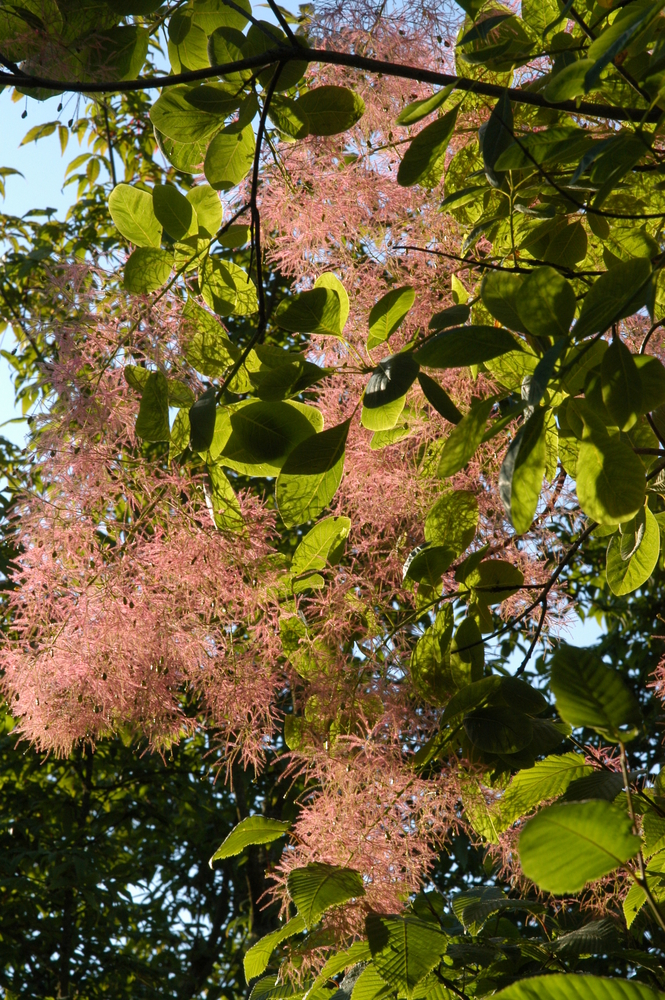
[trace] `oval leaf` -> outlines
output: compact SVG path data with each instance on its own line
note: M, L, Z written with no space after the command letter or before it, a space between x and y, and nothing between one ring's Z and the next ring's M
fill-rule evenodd
M292 870L288 875L287 884L289 893L308 929L312 927L328 909L351 899L366 895L361 874L353 869L320 863L311 863L304 867Z
M365 105L359 95L344 87L326 85L310 90L295 102L295 106L305 114L309 127L310 134L318 136L329 136L343 132L352 127L364 115Z
M154 212L152 196L149 192L127 184L122 183L117 185L110 194L108 204L110 213L114 223L123 236L138 247L160 247L162 228Z
M554 805L544 809L525 825L520 837L519 844L520 863L524 874L541 888L553 893L578 893L588 883L594 881L615 870L638 853L641 843L640 838L633 834L631 821L627 814L606 801L597 800Z
M422 366L437 369L457 368L480 363L520 349L520 343L504 328L480 325L460 327L448 330L430 339L415 352L415 358Z
M248 846L270 843L283 836L287 833L290 827L290 823L262 816L250 816L241 821L231 832L211 858L209 862L211 868L214 861L238 855Z

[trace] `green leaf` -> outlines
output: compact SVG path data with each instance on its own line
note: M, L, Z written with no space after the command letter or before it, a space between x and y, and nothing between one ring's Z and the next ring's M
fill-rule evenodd
M475 711L464 718L464 729L471 743L479 749L490 753L511 754L523 749L532 741L533 731L531 720L527 716L507 707L492 705Z
M424 531L426 541L433 545L445 545L454 553L453 559L458 557L469 545L475 536L478 523L478 504L475 496L467 491L458 490L445 492L429 511L426 517Z
M464 584L474 590L475 598L485 604L491 604L500 603L519 590L524 581L523 575L517 567L504 560L488 559L481 562L478 567L466 576Z
M459 303L444 309L432 316L428 327L430 331L438 331L450 328L464 325L468 319L471 311L470 306L465 303Z
M576 487L580 506L586 515L601 524L618 524L635 516L643 505L645 493L645 471L641 461L629 445L616 436L594 434L593 438L582 441L578 454Z
M200 231L202 230L212 237L221 226L222 218L222 206L218 195L208 184L204 183L191 188L187 193L186 198L192 205L195 211Z
M209 499L212 506L212 513L215 525L219 528L235 531L241 530L244 524L242 510L232 486L229 480L219 464L208 465L208 473L211 490Z
M580 59L568 65L554 76L543 91L543 95L548 102L555 103L568 100L582 95L585 91L585 78L587 73L593 66L593 61L588 59Z
M587 236L581 221L576 221L558 230L549 241L543 257L548 262L573 269L575 265L586 257L587 251Z
M198 109L190 103L193 88L185 86L167 87L150 109L150 118L155 128L164 136L178 143L189 144L200 143L207 144L224 123L221 119Z
M474 402L468 414L454 427L446 441L437 470L438 477L445 478L451 476L459 471L468 463L475 453L482 439L490 412L495 400L491 397L484 400L478 400Z
M371 430L387 430L394 427L402 411L406 394L419 373L419 366L411 352L403 352L384 359L377 365L368 382L363 398L363 406L361 418L361 424Z
M205 31L193 22L187 11L177 10L172 13L168 23L168 55L174 73L178 73L208 68L207 37Z
M611 537L607 551L606 570L607 581L613 593L620 596L633 592L647 582L657 565L660 552L660 529L656 519L648 507L644 507L629 525L621 525L622 534L616 534ZM626 537L632 538L630 553L626 558L624 544Z
M194 109L224 119L240 107L244 94L233 93L226 83L206 83L193 87L184 94L184 101ZM221 121L217 126L221 126Z
M627 927L629 930L646 901L647 897L644 888L635 882L630 888L623 902L622 908ZM649 884L649 878L646 883Z
M365 111L365 106L361 97L347 88L329 85L313 88L295 101L297 109L303 111L309 124L310 134L318 136L329 136L343 132L350 128L361 118Z
M396 120L396 124L402 126L408 126L418 122L436 110L442 105L453 90L453 85L451 84L434 93L429 97L415 101L406 106L399 115Z
M328 959L310 987L310 995L340 972L360 962L365 962L372 957L368 943L364 941L357 941L346 950L340 953L333 955Z
M298 915L275 931L263 937L250 948L244 955L243 962L245 977L248 983L263 973L267 967L272 953L281 942L305 930L305 924L303 918Z
M204 171L207 181L213 189L220 191L229 191L241 182L253 166L255 151L255 136L251 124L240 129L235 125L228 126L218 133L208 147L204 164Z
M454 558L452 550L445 546L427 546L419 547L413 551L405 562L403 571L404 577L409 577L417 582L423 582L432 587L439 584L443 573L447 570Z
M311 863L304 867L291 870L286 881L289 893L308 929L318 922L323 913L332 907L365 895L362 875L353 869L320 863Z
M440 182L444 168L447 149L454 130L458 111L457 107L420 131L410 144L399 166L396 182L402 186L412 186L418 183L431 189Z
M496 187L500 186L501 181L495 170L495 165L502 152L510 146L513 140L513 117L511 103L506 89L495 105L488 121L481 131L482 138L481 145L485 173L490 184Z
M622 978L611 979L585 974L575 974L567 972L529 977L514 983L493 995L498 1000L662 1000L663 994L634 979L629 980Z
M570 283L551 267L537 267L522 282L516 300L516 305L520 319L528 331L536 336L556 339L567 335L574 316L576 303L575 293Z
M462 414L457 408L446 392L437 382L424 372L419 372L418 379L421 388L425 397L430 404L445 419L454 424L458 424L462 419Z
M520 349L520 343L505 329L498 327L479 325L470 325L448 330L429 339L415 353L416 360L425 367L437 369L456 368L481 363L507 353Z
M608 738L615 740L624 739L629 735L621 727L632 727L640 722L639 706L623 681L619 672L603 664L592 651L563 644L553 658L550 687L555 697L558 711L562 718L572 726L592 728Z
M430 704L439 705L445 704L451 684L450 673L447 662L447 655L454 629L453 614L451 604L447 604L437 612L433 625L425 631L416 644L411 656L410 663L411 678L418 693Z
M336 291L330 288L318 287L302 293L281 303L275 314L275 321L281 328L293 333L316 333L337 336L342 336L341 306L340 297Z
M399 327L413 305L415 298L415 291L409 286L403 286L392 290L385 295L374 305L369 315L369 335L367 341L367 349L371 350L388 339Z
M615 322L635 312L645 304L651 273L651 262L643 257L617 263L610 271L598 277L585 296L579 318L574 328L575 336L578 340L598 332L604 332Z
M147 55L149 32L136 25L125 25L114 27L96 36L91 55L92 70L103 65L105 80L120 80L133 79L139 76Z
M639 371L631 352L623 343L619 337L615 337L603 356L601 370L603 403L620 430L627 431L635 424L642 410L642 384Z
M545 908L542 904L534 903L526 900L509 898L499 889L492 887L480 887L457 894L452 901L452 910L463 925L473 936L477 935L489 917L503 910L522 910L532 913L544 912Z
M306 388L315 384L328 375L330 371L296 356L297 360L291 363L279 366L278 368L249 373L250 380L255 389L255 393L261 400L275 401L285 399L299 394Z
M557 894L579 892L585 885L614 871L639 852L641 839L633 834L631 821L627 814L606 801L596 800L579 803L566 803L545 808L525 825L519 840L520 863L524 874L542 889Z
M440 728L461 721L462 716L480 706L487 704L490 698L497 694L501 686L501 678L494 675L483 678L464 687L451 698L440 720Z
M179 142L167 137L155 129L155 136L159 147L169 163L186 173L199 175L202 171L202 166L206 153L207 143L202 141L187 143Z
M145 382L135 430L138 437L146 441L155 442L170 440L170 434L168 400L168 382L162 371L152 371Z
M244 50L247 40L240 29L226 25L222 25L214 30L207 41L207 56L210 66L220 66L239 61L245 58L246 54ZM251 77L252 71L245 70L241 71L232 71L225 74L225 79L235 84L240 85Z
M247 315L256 312L258 308L258 301L255 286L245 271L232 261L224 261L218 258L209 257L201 274L201 293L204 300L218 315Z
M287 456L322 426L322 417L316 408L290 401L276 402L251 401L240 405L231 410L229 422L229 435L219 453L220 462L240 472L250 475L276 475L283 466Z
M642 411L647 413L657 409L665 403L665 367L657 358L646 355L633 355L633 360L638 370L641 385L642 399Z
M216 388L210 387L193 404L189 410L191 434L191 451L203 453L207 452L212 443L215 429L216 411Z
M479 626L476 619L467 615L461 622L455 632L450 649L450 664L453 680L458 687L482 679L484 664L484 646Z
M195 401L195 394L187 384L176 379L168 379L169 395L169 406L183 408L181 407L189 408Z
M523 333L528 332L520 317L518 305L521 288L524 278L520 275L499 271L491 271L483 277L480 291L482 303L492 316L509 329Z
M397 917L385 916L370 912L366 917L365 928L374 964L379 973L392 987L404 992L410 998L419 982L436 966L447 949L448 937L435 924L408 917Z
M584 756L575 752L550 756L536 763L533 767L519 771L513 778L496 807L496 827L501 832L511 826L516 820L530 812L543 801L555 798L564 793L572 782L593 773L593 768L585 763Z
M305 138L310 132L309 120L302 108L298 106L297 102L287 97L279 95L274 95L270 103L269 118L278 129L287 136L297 139Z
M339 552L342 544L348 535L351 525L351 520L347 517L340 516L326 518L315 525L303 538L295 550L291 566L291 573L296 575L311 571L325 569L330 554Z
M158 249L139 247L130 255L125 265L123 277L124 288L135 294L147 294L160 288L166 284L173 269L173 255L169 252Z
M114 223L123 236L138 247L160 247L162 228L153 210L153 200L150 192L122 183L114 188L109 197L109 210Z
M152 194L155 215L167 234L175 240L180 240L197 232L198 228L198 222L195 210L190 200L183 195L172 185L165 184L154 186Z
M288 457L282 468L276 484L276 501L281 516L285 524L290 527L319 516L332 499L341 481L343 469L346 442L350 425L350 419L299 444Z
M228 228L224 227L224 231L218 236L218 241L220 245L230 249L234 249L244 246L250 242L251 238L251 230L248 226L236 224L232 224Z
M344 286L337 276L332 272L325 272L318 276L314 284L314 289L321 288L327 288L334 292L338 295L340 303L340 314L339 325L340 333L344 329L350 310L349 298Z
M189 413L187 409L180 409L177 414L171 428L169 450L169 462L183 453L189 444L190 438L190 434Z
M248 846L255 845L268 844L285 835L290 827L290 823L259 815L245 818L233 829L210 859L209 863L211 868L215 861L238 855Z
M560 802L571 801L582 801L592 799L602 799L610 802L614 801L623 788L623 777L621 773L602 770L597 770L588 775L577 779L570 783L565 793L561 798Z
M506 513L518 534L523 534L529 529L533 520L542 486L546 462L546 434L545 421L548 411L545 407L538 407L518 432L508 448L499 473L499 492Z
M195 302L194 298L189 298L183 310L183 317L194 332L185 340L185 358L200 373L209 377L218 377L240 357L240 351L229 339L220 325L213 316Z
M381 977L373 964L369 964L362 972L355 984L351 996L352 1000L382 1000L393 992L389 984Z

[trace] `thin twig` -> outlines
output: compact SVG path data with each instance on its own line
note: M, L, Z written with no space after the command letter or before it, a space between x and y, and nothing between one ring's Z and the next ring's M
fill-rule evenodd
M265 303L265 291L263 283L262 258L260 230L260 213L257 202L260 159L262 143L271 100L284 64L280 62L270 82L261 113L257 134L251 186L250 203L252 226L252 247L256 255L257 294L259 315L256 330L238 358L225 377L216 395L218 403L227 388L246 360L254 346L263 339L267 323Z
M542 631L548 607L547 597L542 600L542 610L535 634L527 652L514 676L519 676L524 672L529 661L533 653Z

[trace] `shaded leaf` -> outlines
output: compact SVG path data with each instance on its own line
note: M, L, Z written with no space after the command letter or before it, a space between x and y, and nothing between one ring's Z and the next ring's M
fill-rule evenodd
M279 511L285 524L291 526L318 517L332 499L340 483L343 471L345 448L350 424L350 419L317 435L311 440L303 442L292 451L283 466L276 484L276 498Z

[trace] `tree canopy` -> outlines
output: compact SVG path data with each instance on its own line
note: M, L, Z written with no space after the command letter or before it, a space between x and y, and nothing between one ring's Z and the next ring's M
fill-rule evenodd
M30 128L28 143L57 132L64 155L74 137L82 150L62 172L78 196L64 221L47 212L0 216L5 253L0 285L0 320L17 338L8 359L30 431L22 452L4 443L2 690L8 710L0 763L4 796L1 981L8 996L149 996L314 1000L468 1000L497 994L505 1000L654 1000L665 995L665 778L662 743L665 486L665 144L665 4L659 0L475 0L301 5L298 12L230 0L30 0L0 6L0 83L32 108L59 94L59 119ZM606 636L590 649L564 641L576 614L604 622Z

